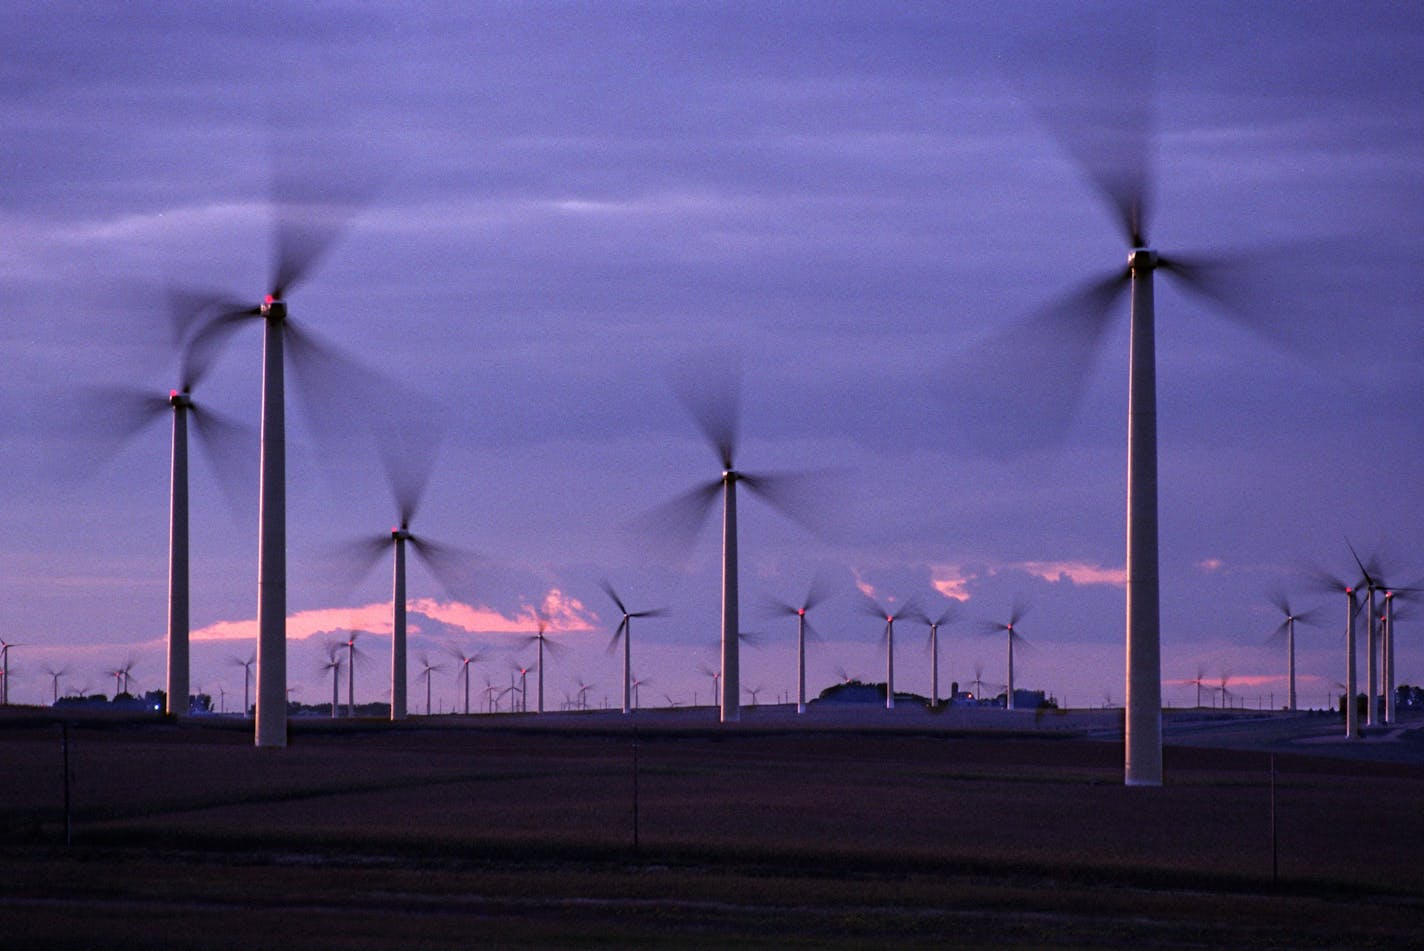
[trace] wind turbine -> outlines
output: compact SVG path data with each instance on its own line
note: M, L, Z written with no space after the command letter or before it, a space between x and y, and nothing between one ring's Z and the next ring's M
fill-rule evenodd
M1345 638L1346 642L1346 679L1343 686L1346 692L1345 715L1345 736L1354 740L1360 736L1356 699L1357 693L1357 664L1356 617L1361 607L1358 597L1359 584L1349 582L1317 570L1314 574L1316 583L1322 590L1345 594L1348 602Z
M1017 631L1016 627L1028 609L1020 603L1014 603L1008 622L986 622L984 629L986 633L1006 632L1007 653L1006 710L1015 710L1015 682L1014 649L1016 642L1027 645L1027 643Z
M1196 706L1198 709L1202 708L1201 695L1202 688L1205 683L1205 670L1203 666L1198 666L1195 678L1186 682L1196 686Z
M758 706L758 699L759 693L765 689L764 685L759 685L754 688L747 688L746 692L749 696L751 701L750 705L754 707Z
M366 661L367 655L356 646L357 631L352 630L348 632L348 638L344 643L347 653L346 667L347 671L347 715L350 719L355 716L354 707L354 671L358 662Z
M916 609L912 603L906 603L900 606L898 611L891 611L869 595L864 595L863 608L866 614L886 622L883 638L886 648L886 709L894 709L895 690L894 685L894 624L897 619L913 615Z
M1284 594L1278 592L1272 596L1271 602L1283 616L1283 620L1271 635L1271 641L1285 639L1287 654L1288 688L1287 709L1294 712L1297 708L1295 628L1297 623L1309 625L1314 623L1314 610L1295 614Z
M630 627L631 618L663 617L666 613L662 608L631 613L610 583L605 580L601 584L621 613L621 620L609 642L608 651L612 652L617 646L621 637L623 646L623 701L622 712L627 715L632 709L631 638Z
M116 679L116 699L119 694L129 694L131 672L135 662L134 658L128 656L123 664L110 672Z
M247 660L235 657L230 659L230 663L244 668L244 703L241 716L246 717L251 708L250 691L252 668L256 661L256 654L250 655Z
M796 710L798 714L804 713L806 708L806 661L805 648L807 636L816 636L806 616L813 607L825 600L828 594L827 587L819 574L813 580L804 598L798 606L772 598L767 602L771 614L784 616L795 616L797 620L797 705Z
M536 712L542 714L544 711L544 673L546 648L551 655L560 650L562 646L547 637L549 623L548 619L542 611L536 611L537 632L524 640L524 645L536 644L538 653L536 666L537 670L536 684L537 694L537 703Z
M422 668L419 676L423 676L426 680L426 695L427 705L426 716L430 716L432 712L432 697L431 688L433 673L444 669L444 664L432 663L427 655L423 654L419 658Z
M12 647L23 646L15 642L7 642L0 638L0 705L8 706L8 691L10 678L9 659L9 652Z
M59 691L58 686L60 678L68 672L66 667L56 668L46 665L43 669L46 674L52 678L52 705L56 704L59 696Z
M514 670L519 676L519 686L520 712L527 713L527 675L532 666L525 664L521 664L515 663ZM540 700L540 706L542 706L542 700Z
M447 652L460 663L460 669L457 677L463 678L464 708L464 715L469 716L470 682L470 666L484 657L483 652L475 651L467 655L458 647L452 645L447 648Z
M274 181L274 223L272 277L266 294L258 305L224 295L189 293L189 306L174 318L181 331L190 331L189 345L201 361L211 360L241 326L258 320L263 324L262 395L260 442L257 691L254 736L256 746L281 748L287 745L286 606L286 522L285 353L289 346L294 367L316 388L318 373L343 388L348 399L328 421L335 425L351 421L383 403L377 393L364 394L364 406L353 405L350 398L371 372L346 359L289 319L287 298L331 246L353 212L359 189L338 185L330 175L300 181L290 166L280 169ZM279 162L302 156L300 148L279 150Z
M940 627L955 620L959 612L959 602L955 601L948 604L938 617L930 618L923 610L917 610L914 616L929 627L928 646L932 658L931 673L931 708L937 708L939 704L939 652L938 635Z
M1004 333L992 337L970 354L979 371L957 375L951 385L976 395L1000 383L1009 367L1021 393L1029 395L1047 424L1062 433L1092 378L1084 370L1105 340L1110 317L1125 291L1130 298L1130 324L1127 449L1124 784L1158 787L1162 782L1162 724L1154 279L1160 274L1214 306L1217 312L1257 333L1268 332L1271 318L1283 313L1281 301L1270 296L1278 292L1305 297L1297 288L1273 284L1266 294L1259 288L1267 255L1262 251L1211 258L1159 253L1148 240L1153 186L1154 104L1150 16L1133 14L1094 24L1079 37L1066 30L1044 36L1044 50L1026 50L1016 75L1032 107L1109 208L1127 247L1126 265L1087 282ZM992 437L998 447L1008 434L1043 432L1044 428L997 425ZM1070 75L1042 71L1043 65L1068 62L1090 64Z
M577 678L576 681L578 688L576 693L578 706L580 710L587 710L587 694L595 685L591 683L585 683L581 678Z
M713 692L712 690L713 705L717 705L717 699L719 695L718 687L721 675L720 671L704 663L698 663L698 671L704 675L710 677L713 681Z
M325 645L326 660L322 663L320 668L323 673L329 670L332 674L332 692L331 717L335 719L338 715L339 701L339 684L342 661L340 654L343 644L335 642L330 642Z
M203 348L180 347L177 387L161 396L147 390L121 386L94 389L90 402L101 407L96 417L85 416L80 425L104 442L121 444L131 441L164 415L171 415L170 505L166 701L168 715L183 716L189 713L190 677L190 492L189 439L190 425L230 501L237 503L245 486L251 458L243 445L251 430L194 401L193 392L210 369L212 354ZM171 302L176 309L181 306L175 293Z
M1222 710L1229 709L1229 699L1234 696L1228 689L1227 685L1232 676L1229 673L1223 672L1218 688L1222 699Z
M1383 600L1384 606L1381 618L1384 649L1384 664L1386 697L1385 716L1386 723L1391 724L1396 723L1395 645L1396 621L1400 615L1395 606L1395 602L1406 597L1411 598L1421 589L1417 584L1409 587L1390 588L1385 591Z
M805 525L808 520L796 511L796 499L805 477L789 473L773 474L747 473L734 467L740 427L740 373L734 361L710 354L697 370L705 374L707 364L713 364L720 381L708 386L685 381L679 395L716 455L722 469L720 477L684 493L655 511L650 523L673 526L670 533L683 548L690 547L719 494L723 502L723 562L722 566L720 722L737 722L740 717L740 637L737 509L737 487L739 483L785 515Z

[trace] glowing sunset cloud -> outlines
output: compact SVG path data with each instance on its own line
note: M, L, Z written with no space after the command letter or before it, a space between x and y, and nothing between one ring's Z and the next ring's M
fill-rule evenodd
M1109 585L1123 587L1126 583L1126 572L1124 568L1110 568L1079 562L1024 562L1014 566L1030 574L1050 582L1058 582L1066 580L1077 585Z
M379 634L389 634L391 630L391 608L389 602L376 602L362 606L315 609L288 615L286 628L288 640L298 640L333 631L359 630ZM255 640L258 633L257 620L253 618L233 621L220 621L191 633L193 640Z
M859 570L855 568L851 568L855 579L855 585L860 592L867 597L874 599L878 597L874 586L863 578Z
M1224 562L1218 558L1207 558L1196 563L1196 567L1205 572L1210 573L1218 571L1224 566Z
M537 608L527 605L512 617L492 608L427 598L410 600L409 611L469 633L528 633L537 623L536 610L543 610L551 632L593 631L595 618L578 599L567 596L560 589L552 588L544 597ZM288 640L299 640L334 631L358 630L388 636L393 628L390 602L375 602L361 606L314 609L290 615L287 620ZM193 640L254 640L257 635L256 619L217 622L192 633ZM410 633L420 633L420 628L412 623Z
M972 573L966 574L956 567L945 565L931 566L931 584L933 588L946 598L962 602L968 601L971 595L967 589L968 583L978 577Z

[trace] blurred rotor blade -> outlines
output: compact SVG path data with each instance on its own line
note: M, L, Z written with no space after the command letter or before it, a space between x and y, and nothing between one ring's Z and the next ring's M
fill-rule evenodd
M611 654L616 648L621 638L625 635L629 622L625 616L616 628L614 633L606 649L606 653Z
M195 403L188 412L198 443L213 472L235 518L242 521L256 499L259 480L259 439L255 430L225 415Z
M170 289L169 298L176 332L185 334L180 351L180 386L190 389L196 388L228 345L235 333L247 325L257 323L262 316L260 307L245 303L233 297Z
M628 618L655 618L668 616L669 613L667 609L660 608L643 611L628 613Z
M1317 363L1338 356L1338 312L1336 304L1348 290L1352 274L1373 272L1373 262L1366 260L1359 239L1324 237L1316 239L1266 243L1208 253L1181 252L1159 255L1157 269L1175 279L1175 283L1211 304L1211 311L1285 353Z
M154 391L122 386L85 386L62 406L63 432L80 437L80 443L74 452L80 457L74 461L82 471L93 471L95 459L108 459L166 414L172 414L170 399Z
M409 541L412 550L427 567L447 596L452 600L469 602L473 600L475 588L475 577L484 559L476 553L462 548L432 541L422 536L412 535Z
M830 473L823 471L768 473L740 473L737 480L769 504L772 508L814 534L822 534L830 520L826 515L831 506L828 499L834 494L830 490Z
M391 533L383 533L378 535L365 535L344 540L332 546L329 561L336 576L348 591L355 589L389 552L393 544Z
M271 295L281 300L308 275L346 232L356 216L374 198L379 177L369 166L364 167L348 153L341 156L339 165L320 154L320 145L307 125L272 129L273 165L272 201L275 206Z
M1289 617L1292 613L1288 600L1284 593L1280 591L1273 591L1266 596L1270 603L1284 616Z
M333 470L353 442L375 439L381 431L397 431L400 426L400 398L405 392L381 373L347 354L339 347L289 318L284 323L286 351L290 358L293 382L299 394L307 427L322 449L324 460Z
M1271 644L1278 644L1284 640L1290 625L1290 620L1288 619L1280 622L1276 628L1267 636L1266 643Z
M713 505L722 489L721 479L697 487L681 494L627 523L629 528L652 541L664 554L677 559L685 559L712 510Z
M431 425L417 428L411 426L393 427L382 433L378 441L378 449L392 495L398 507L401 523L407 525L413 520L428 486L441 436L433 415L426 415L421 419Z
M944 389L962 437L972 442L970 448L998 459L1061 442L1085 395L1116 304L1129 285L1130 275L1125 268L1085 283L1005 328L975 343L948 367ZM987 410L988 406L1003 406L1003 411Z
M1105 200L1127 244L1133 248L1146 246L1152 199L1152 147L1155 128L1155 19L1151 9L1134 6L1130 8L1098 8L1098 15L1083 15L1074 7L1069 21L1060 21L1009 52L1005 60L1010 76L1031 109Z
M740 428L742 373L740 354L733 350L706 349L690 355L683 365L670 375L671 386L714 450L724 470L733 469Z
M600 579L599 583L601 588L605 591L614 602L621 614L626 617L628 613L627 609L623 601L611 584L607 579Z

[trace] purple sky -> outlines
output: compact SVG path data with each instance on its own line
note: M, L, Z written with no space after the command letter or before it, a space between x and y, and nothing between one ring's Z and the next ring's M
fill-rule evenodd
M938 611L954 593L966 620L946 629L942 679L1003 681L1004 643L977 630L1027 600L1017 681L1080 705L1122 700L1126 311L1112 325L1100 361L1066 369L1089 383L1071 426L1045 446L1024 400L1054 361L1031 352L955 387L974 342L1126 259L1113 218L1051 126L1060 109L1025 100L1036 89L1068 97L1117 75L1117 40L1084 35L1078 4L893 4L457 4L384 12L361 5L244 4L164 15L84 4L18 2L0 11L0 139L4 377L0 382L7 536L0 543L0 636L15 642L11 700L48 699L47 666L68 668L60 687L113 691L108 671L132 654L138 688L163 685L169 436L161 423L104 460L75 421L91 386L125 384L166 392L176 379L161 288L173 282L259 298L269 279L274 141L302 141L301 164L336 182L377 183L347 232L291 297L292 316L434 401L446 427L416 529L489 558L470 605L452 605L421 569L411 572L411 598L428 599L411 652L511 643L552 589L570 613L546 682L554 705L580 676L613 698L619 666L603 649L617 619L596 581L605 575L635 604L673 612L634 625L634 669L653 680L643 702L707 702L717 629L718 545L710 523L684 565L668 561L627 523L719 469L669 385L669 372L709 346L743 353L741 467L838 469L831 533L814 536L753 499L742 505L744 628L763 632L763 647L744 653L742 682L766 699L794 687L793 622L759 618L758 595L797 599L818 570L842 593L818 612L812 692L849 673L883 679L879 624L858 613L855 584ZM1156 19L1153 245L1253 257L1246 306L1292 346L1282 350L1168 286L1157 294L1165 700L1190 702L1197 668L1248 697L1283 697L1283 651L1264 642L1276 623L1268 592L1327 609L1329 627L1301 632L1302 701L1319 706L1343 674L1343 605L1307 589L1301 564L1347 572L1346 536L1398 578L1422 575L1424 160L1424 12L1406 3L1168 3ZM389 528L394 505L369 445L311 440L296 396L289 414L289 678L299 700L330 697L318 663L333 627L382 625L388 566L349 590L331 564L340 540ZM256 483L231 507L203 461L194 462L193 685L240 695L256 602ZM205 404L257 426L260 334L239 333L198 395ZM922 628L901 633L896 685L928 692ZM1400 680L1424 680L1423 613L1400 621ZM386 691L388 641L367 634L357 701ZM525 653L496 653L474 676L504 681ZM434 689L447 708L457 691L448 658Z

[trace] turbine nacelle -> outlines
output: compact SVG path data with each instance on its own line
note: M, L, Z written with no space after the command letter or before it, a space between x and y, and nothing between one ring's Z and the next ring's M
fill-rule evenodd
M181 389L172 389L169 394L168 401L169 405L175 408L191 408L193 404L189 388L185 386Z
M1160 259L1156 251L1145 247L1135 247L1129 252L1128 261L1129 269L1135 272L1142 270L1149 271L1154 269L1160 264Z
M262 316L268 320L283 321L287 315L287 306L284 300L272 294L267 294L259 310Z

